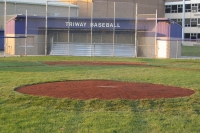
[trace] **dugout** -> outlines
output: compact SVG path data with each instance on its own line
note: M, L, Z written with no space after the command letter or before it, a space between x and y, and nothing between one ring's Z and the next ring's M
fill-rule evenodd
M167 53L165 58L169 58L175 55L169 50L174 48L170 47L174 43L166 40L181 38L182 27L176 23L174 23L170 20L165 18L161 18L157 19L157 29L155 23L156 19L151 18L139 19L137 27L137 39L135 39L135 19L123 18L92 18L78 18L56 17L48 17L47 34L47 42L45 42L45 21L45 17L37 16L27 16L27 29L26 26L26 17L22 15L17 15L8 21L6 26L7 28L7 35L14 38L7 38L6 51L7 54L18 55L24 55L26 50L27 55L44 55L47 50L47 54L54 55L84 56L126 56L135 57L136 54L139 57L158 57L158 49L159 49L157 45L160 40L165 41L166 49ZM21 36L25 36L27 30L27 38L17 38ZM137 43L135 46L135 42Z

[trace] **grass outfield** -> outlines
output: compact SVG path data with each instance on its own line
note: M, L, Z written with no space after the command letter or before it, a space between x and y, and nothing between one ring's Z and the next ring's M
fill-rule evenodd
M200 60L162 59L130 58L92 57L70 57L43 56L39 57L18 57L0 58L0 132L3 133L58 133L161 133L159 132L166 133L187 133L191 132L196 133L200 133ZM110 100L108 101L95 99L87 100L57 99L55 98L24 95L14 91L14 88L26 85L47 82L73 80L80 80L83 79L102 79L122 81L152 83L187 88L195 90L195 94L189 97L167 99L141 100L132 101L130 100ZM148 66L49 66L42 63L44 61L112 61L143 62L148 64Z
M199 56L200 58L200 46L182 46L181 51L181 55L184 56Z

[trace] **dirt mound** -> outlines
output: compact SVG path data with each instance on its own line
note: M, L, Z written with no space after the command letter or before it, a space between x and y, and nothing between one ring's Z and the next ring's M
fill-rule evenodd
M27 86L22 87L15 90L21 93L40 96L48 96L58 98L62 98L81 99L85 100L92 99L96 98L105 100L116 99L128 99L132 100L141 99L149 99L168 98L172 98L189 96L195 93L194 92L193 90L185 89L177 87L173 87L161 85L151 84L136 83L128 82L113 81L107 80L85 80L81 81L72 81L60 82L46 83Z

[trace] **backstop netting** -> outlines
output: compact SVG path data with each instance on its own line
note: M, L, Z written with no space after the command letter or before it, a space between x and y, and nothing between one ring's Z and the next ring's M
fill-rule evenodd
M62 54L66 55L89 56L112 56L145 57L149 56L154 57L155 55L155 34L156 30L150 31L152 27L155 27L156 23L156 9L154 14L146 14L142 16L138 16L138 20L136 18L140 11L136 11L136 6L141 7L144 5L138 5L132 2L95 2L91 3L78 1L76 5L87 7L82 13L82 9L79 15L77 18L71 17L71 7L68 7L66 14L68 10L70 18L66 19L66 28L57 29L48 27L48 33L53 37L51 41L51 46L50 54L54 55L58 55ZM147 18L147 17L154 18L154 20L150 22L151 27L145 28L141 25L146 23L145 19L143 21L139 20L141 18ZM144 41L144 37L149 37L149 41ZM52 18L48 17L48 22L50 22ZM139 25L135 25L137 20ZM135 36L138 31L137 37ZM58 48L59 50L64 52L59 52Z
M64 28L60 29L48 29L48 32L53 35L50 54L55 55L64 54L64 55L87 56L126 56L135 57L134 29L134 7L133 3L128 3L124 2L120 3L110 2L95 2L91 3L78 1L77 5L87 7L82 13L80 10L80 16L75 18L71 17L66 20L66 32L63 31ZM121 14L121 10L131 10L132 12L127 16L123 16L125 12ZM123 25L123 18L128 18L125 23L129 25L127 26ZM57 49L62 49L63 53ZM50 22L50 17L47 22Z

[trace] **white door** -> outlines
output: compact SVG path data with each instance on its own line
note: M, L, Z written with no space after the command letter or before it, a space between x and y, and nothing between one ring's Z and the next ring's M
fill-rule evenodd
M167 41L165 41L159 40L158 43L158 58L167 58Z

